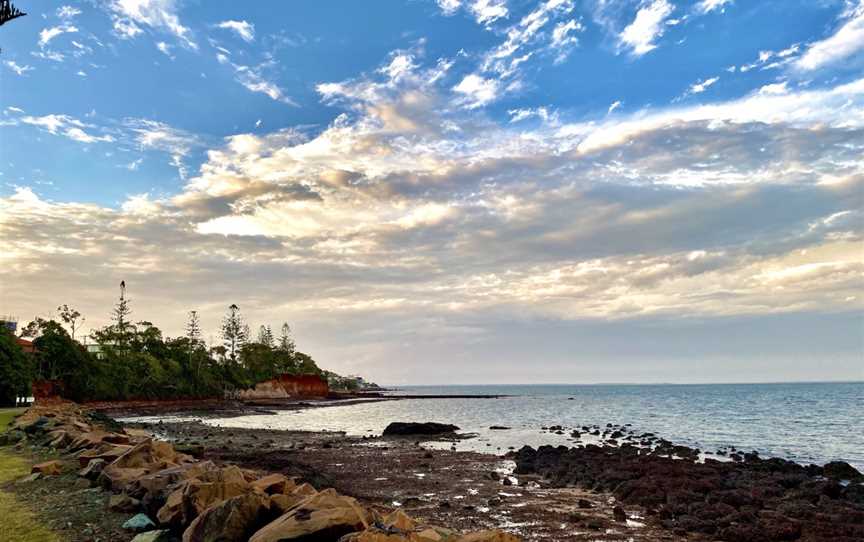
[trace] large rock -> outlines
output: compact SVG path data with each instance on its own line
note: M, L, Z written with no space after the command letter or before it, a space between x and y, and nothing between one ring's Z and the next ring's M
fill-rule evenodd
M134 481L150 473L177 466L191 459L187 456L176 453L170 443L148 439L129 449L105 468L100 476L100 481L105 485L116 491L123 491Z
M371 514L360 505L355 499L340 495L334 489L327 489L302 501L289 511L254 534L249 542L274 542L294 540L336 540L343 535L367 529L372 518Z
M823 471L825 477L840 480L856 480L862 478L862 474L848 463L841 461L835 461L824 464Z
M118 445L107 443L95 445L93 447L85 450L77 455L80 467L86 467L93 459L102 459L109 463L113 462L129 450L132 446L124 445Z
M135 532L141 532L155 529L156 526L150 518L146 514L139 513L129 519L122 525L123 529Z
M433 422L392 422L383 430L383 435L388 436L428 435L434 435L452 433L460 429L458 426Z
M264 493L271 494L286 494L297 487L296 483L283 475L277 473L273 473L264 476L256 480L251 483L252 487Z
M241 470L235 466L230 466L225 468L205 472L200 477L184 481L167 498L165 504L157 513L157 519L163 524L177 527L188 524L206 509L220 502L252 491L252 487L245 479Z
M251 535L272 520L275 516L271 510L268 496L257 492L251 492L228 499L207 509L196 518L183 533L183 542L227 542L248 540Z
M62 474L64 470L64 466L62 462L57 460L53 460L33 465L31 469L31 473L40 473L45 476L53 476Z
M103 443L120 444L129 444L129 436L110 432L99 429L94 430L84 433L79 436L69 445L70 451L74 451L93 447Z
M219 469L210 461L188 463L158 471L145 475L132 482L127 490L132 495L145 502L158 501L164 501L177 484L185 480L201 477L207 472Z
M271 494L271 508L278 511L280 515L286 513L296 505L311 496L318 493L308 482L294 488L290 492L283 494Z

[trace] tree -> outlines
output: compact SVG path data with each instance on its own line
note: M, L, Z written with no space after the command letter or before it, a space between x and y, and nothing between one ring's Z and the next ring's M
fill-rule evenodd
M201 329L199 316L196 310L190 311L186 326L186 336L189 340L190 344L197 344L201 342Z
M12 332L5 326L0 325L0 406L14 406L18 396L29 396L29 388L32 377L32 364L17 342Z
M238 353L248 339L248 328L243 319L239 307L235 304L230 305L227 313L222 322L222 334L223 342L227 355L232 362L236 362Z
M130 335L132 326L130 319L132 311L129 305L129 301L126 297L126 290L125 279L120 284L120 297L112 312L111 318L115 323L114 325L117 343L118 345L123 346L127 343Z
M197 383L200 377L200 355L196 357L192 355L197 351L200 350L202 345L201 336L201 330L200 321L196 310L190 311L186 326L186 337L188 340L188 361L189 367L193 374L194 387L197 388Z
M12 4L10 0L0 0L0 26L4 25L3 24L19 17L23 17L27 13L22 12Z
M21 330L20 335L23 338L35 338L39 336L43 328L47 321L40 317L36 317L35 319L30 322Z
M265 346L271 350L274 346L274 339L272 331L269 325L261 325L259 329L258 339L258 343Z
M76 331L83 323L85 319L80 312L65 304L58 307L57 310L62 321L70 328L71 334L71 338L75 340Z
M278 348L281 351L288 354L293 357L295 350L295 343L291 336L291 329L288 323L286 322L281 325L281 331Z

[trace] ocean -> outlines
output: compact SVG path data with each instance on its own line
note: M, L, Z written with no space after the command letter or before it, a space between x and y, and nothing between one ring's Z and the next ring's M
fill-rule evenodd
M731 445L742 451L757 451L762 457L780 457L803 463L823 463L835 460L844 460L864 472L864 382L835 383L722 384L712 385L550 385L416 386L399 388L395 394L456 395L479 394L508 396L494 399L447 398L443 399L411 399L326 407L259 415L204 420L217 425L240 427L265 427L281 429L343 431L351 435L378 435L392 421L432 421L457 425L463 433L476 433L477 437L456 442L457 449L501 454L524 445L575 445L568 435L558 435L540 428L555 425L577 428L583 425L630 424L635 431L654 433L675 443L697 447L708 453ZM489 430L493 425L510 427L506 430Z

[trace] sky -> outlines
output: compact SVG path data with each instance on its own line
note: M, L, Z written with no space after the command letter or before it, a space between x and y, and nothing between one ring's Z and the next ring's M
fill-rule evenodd
M864 0L380 0L373 2L233 2L210 0L15 1L28 15L0 26L0 311L26 321L68 303L86 315L85 330L105 326L121 280L125 280L135 319L154 321L170 336L180 335L189 310L198 310L208 339L218 344L219 323L228 305L236 302L251 326L291 324L299 347L329 369L389 384L665 382L744 382L864 379Z

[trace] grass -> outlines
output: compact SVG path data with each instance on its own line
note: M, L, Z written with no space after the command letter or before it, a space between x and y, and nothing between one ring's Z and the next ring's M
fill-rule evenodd
M0 540L7 542L59 542L57 535L42 525L30 509L18 501L13 493L0 489ZM8 448L0 448L0 486L28 474L30 469L30 462ZM5 432L9 423L14 417L25 409L0 409L0 433Z

